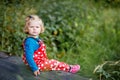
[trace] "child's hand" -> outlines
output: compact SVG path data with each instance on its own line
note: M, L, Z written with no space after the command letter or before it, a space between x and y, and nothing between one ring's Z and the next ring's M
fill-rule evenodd
M35 71L34 72L35 77L36 76L40 74L40 72L41 71L37 70Z

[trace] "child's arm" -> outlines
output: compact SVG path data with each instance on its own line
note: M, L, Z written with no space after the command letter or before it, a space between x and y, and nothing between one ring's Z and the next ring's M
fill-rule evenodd
M38 68L35 62L34 61L33 57L35 49L37 48L35 43L37 42L33 39L31 38L29 38L25 40L24 45L26 57L26 59L29 65L33 72L37 71L38 69Z

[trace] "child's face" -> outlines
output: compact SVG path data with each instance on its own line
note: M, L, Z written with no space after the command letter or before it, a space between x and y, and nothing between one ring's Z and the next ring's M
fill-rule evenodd
M39 22L37 21L33 21L29 24L28 28L28 31L29 35L34 37L38 37L41 31L41 27Z

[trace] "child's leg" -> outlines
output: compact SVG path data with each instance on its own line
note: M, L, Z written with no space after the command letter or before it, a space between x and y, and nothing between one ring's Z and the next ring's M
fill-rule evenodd
M66 63L57 61L58 60L50 59L52 60L47 60L43 63L42 63L39 65L37 66L41 69L40 70L44 71L49 70L59 70L68 72L70 70L70 66L67 64Z
M52 59L51 61L50 59L51 64L49 65L51 65L51 69L54 70L59 70L68 72L70 68L70 66L66 63L57 61L57 60Z

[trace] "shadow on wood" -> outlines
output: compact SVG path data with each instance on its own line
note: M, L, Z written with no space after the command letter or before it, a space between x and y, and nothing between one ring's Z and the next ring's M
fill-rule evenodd
M3 56L3 52L2 52L0 52L0 54L2 53L2 56L0 55L0 76L0 80L88 80L90 79L86 78L80 76L76 74L69 73L61 71L53 71L41 72L41 74L39 76L35 77L29 68L26 67L22 61L23 60L19 57L15 56L8 56L4 54Z

